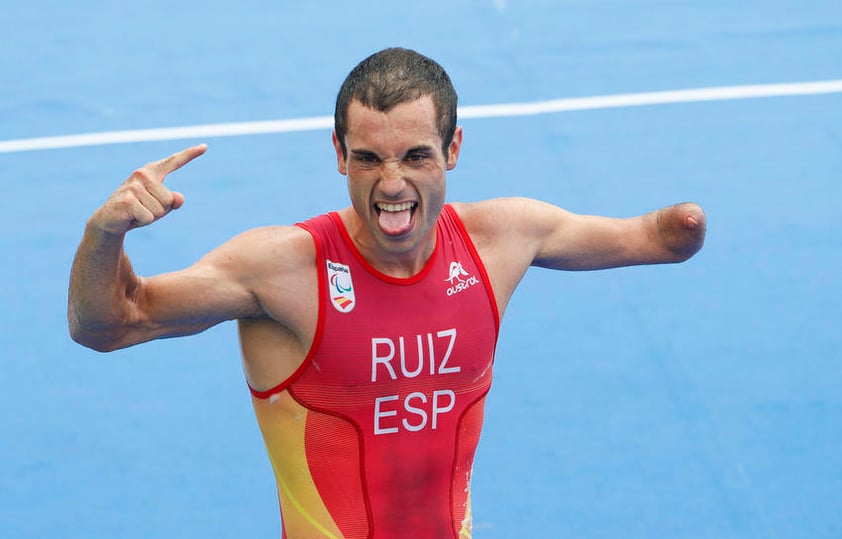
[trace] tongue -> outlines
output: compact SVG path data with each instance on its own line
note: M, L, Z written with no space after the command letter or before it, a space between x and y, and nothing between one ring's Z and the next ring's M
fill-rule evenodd
M411 210L407 209L402 211L394 212L381 211L379 217L379 224L382 231L390 235L399 235L404 233L410 228L411 214Z

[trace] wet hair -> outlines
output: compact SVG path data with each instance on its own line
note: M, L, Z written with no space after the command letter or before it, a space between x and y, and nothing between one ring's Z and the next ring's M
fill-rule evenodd
M446 157L455 131L457 118L457 94L448 75L442 66L433 60L412 50L401 48L388 48L374 54L360 62L347 76L338 93L334 117L336 134L346 158L345 136L347 132L347 113L350 105L355 99L365 107L386 113L397 105L414 101L424 96L430 96L434 104L437 116L436 124L442 143L442 151Z

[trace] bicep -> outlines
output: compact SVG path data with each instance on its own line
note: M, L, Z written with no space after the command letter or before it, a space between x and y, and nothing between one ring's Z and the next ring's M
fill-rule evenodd
M639 217L625 219L567 213L556 220L553 226L547 226L545 235L541 237L540 247L532 265L565 270L593 270L646 263L652 260L652 244L643 218Z
M240 276L235 263L224 247L207 255L190 267L179 271L139 279L138 285L130 302L133 306L122 337L121 347L155 339L195 334L224 321L247 317L255 317L261 314L259 303L245 282Z
M138 304L142 311L147 325L186 330L193 326L201 330L223 321L259 315L259 304L245 284L222 269L205 261L201 261L188 269L143 280Z
M657 262L663 257L663 248L657 238L654 216L650 214L628 218L617 218L592 215L577 214L551 204L529 199L522 199L513 204L510 218L515 224L513 228L520 237L521 244L531 249L532 259L530 265L561 270L592 270Z

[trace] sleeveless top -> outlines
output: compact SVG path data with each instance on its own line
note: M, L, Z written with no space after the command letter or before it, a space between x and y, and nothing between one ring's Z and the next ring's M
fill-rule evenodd
M303 364L288 380L266 392L251 390L254 408L275 474L285 538L299 539L319 537L353 539L412 538L416 539L469 538L471 534L470 485L473 460L482 425L485 397L491 385L493 359L499 326L499 316L488 276L462 223L453 208L446 204L436 224L436 248L422 270L413 277L401 279L384 275L371 266L356 249L337 212L323 215L297 225L311 233L316 246L319 283L319 316L314 341Z

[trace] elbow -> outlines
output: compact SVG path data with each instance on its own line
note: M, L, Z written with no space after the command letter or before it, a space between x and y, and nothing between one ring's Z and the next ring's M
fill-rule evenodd
M79 321L69 318L68 325L69 335L74 342L98 352L110 352L122 348L118 338L111 332L107 330L97 330L84 327Z
M98 341L88 340L79 340L73 339L78 343L88 348L97 352L104 353L112 352L121 348L121 347L111 343L107 343Z
M121 348L111 341L102 339L93 333L89 332L70 329L70 336L73 341L83 346L98 352L110 352Z

